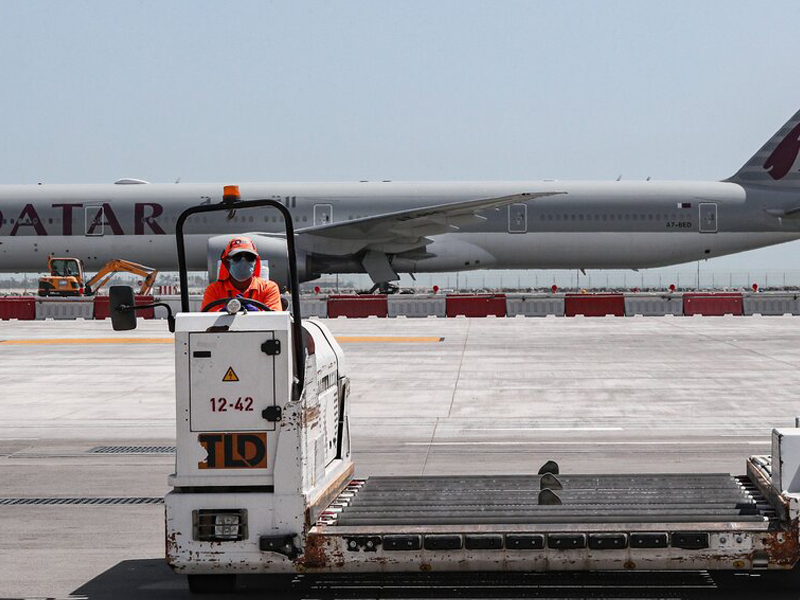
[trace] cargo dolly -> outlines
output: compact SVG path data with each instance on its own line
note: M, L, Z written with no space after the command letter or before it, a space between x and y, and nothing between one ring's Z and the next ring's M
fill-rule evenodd
M342 349L321 321L301 319L292 219L286 207L274 200L243 201L233 196L218 204L191 207L179 217L176 229L180 267L182 312L169 322L175 331L177 444L175 471L168 479L172 489L166 496L166 559L175 572L187 574L193 592L220 591L233 588L237 574L291 575L316 574L681 570L698 569L741 571L792 569L800 556L800 429L773 430L772 456L749 457L744 475L697 473L623 475L562 473L551 460L534 474L508 476L384 477L355 478L351 454L347 370ZM291 312L246 312L236 298L222 300L222 312L189 313L183 227L193 214L261 207L277 209L284 217L291 286ZM135 327L133 292L128 287L111 289L111 312L115 330Z

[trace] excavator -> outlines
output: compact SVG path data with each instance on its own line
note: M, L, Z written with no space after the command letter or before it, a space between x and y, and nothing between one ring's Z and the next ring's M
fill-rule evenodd
M127 272L144 277L139 293L146 296L153 288L158 271L150 267L121 259L114 259L105 264L97 273L87 281L82 261L72 257L59 257L49 256L48 261L49 275L41 277L38 282L38 295L43 297L52 296L90 296L96 294L117 272Z

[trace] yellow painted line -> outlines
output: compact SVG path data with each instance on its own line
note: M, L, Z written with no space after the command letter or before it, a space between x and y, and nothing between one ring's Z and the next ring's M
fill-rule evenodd
M173 343L173 338L98 338L34 339L6 340L0 341L0 345L76 345L109 344L160 344Z
M0 340L0 345L95 345L118 344L170 344L175 341L171 338L142 338L121 337L117 338L75 338ZM381 336L341 336L336 338L339 343L437 343L443 341L444 337L413 337Z

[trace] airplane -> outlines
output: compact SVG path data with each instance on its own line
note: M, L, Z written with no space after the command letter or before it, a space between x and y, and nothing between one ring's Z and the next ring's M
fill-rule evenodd
M624 181L421 182L364 181L349 183L259 183L239 185L243 199L276 198L291 210L297 235L298 268L302 282L326 274L367 272L377 288L388 291L401 273L426 273L492 269L642 269L706 259L800 239L800 111L798 111L742 168L727 180L710 182ZM40 271L50 255L82 258L87 269L97 269L111 259L123 257L162 270L174 270L177 264L174 237L177 216L190 205L222 202L224 184L152 184L136 179L122 179L113 184L65 185L0 185L0 272ZM196 216L186 223L188 269L206 271L215 280L221 249L234 234L249 234L270 266L270 277L284 286L288 281L284 229L277 210L266 208L258 212L230 210L221 217Z

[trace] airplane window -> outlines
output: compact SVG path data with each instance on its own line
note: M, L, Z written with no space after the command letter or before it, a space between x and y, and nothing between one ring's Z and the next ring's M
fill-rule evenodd
M251 215L249 218L249 222L253 222L253 218Z
M632 218L635 222L635 220L638 220L638 215L634 214L633 216L632 214Z
M303 222L307 222L308 221L308 217L307 216L303 216L302 219Z
M540 220L545 220L545 218L546 218L544 214L540 214Z
M579 220L582 221L584 220L584 215L582 214L580 215L579 216Z
M653 214L648 214L648 220L652 221L653 219Z
M573 213L570 217L572 221L576 220L576 215L574 214Z
M640 216L641 220L645 220L645 215L643 214L641 215Z
M605 221L607 221L608 217L607 213L602 215L602 220Z

